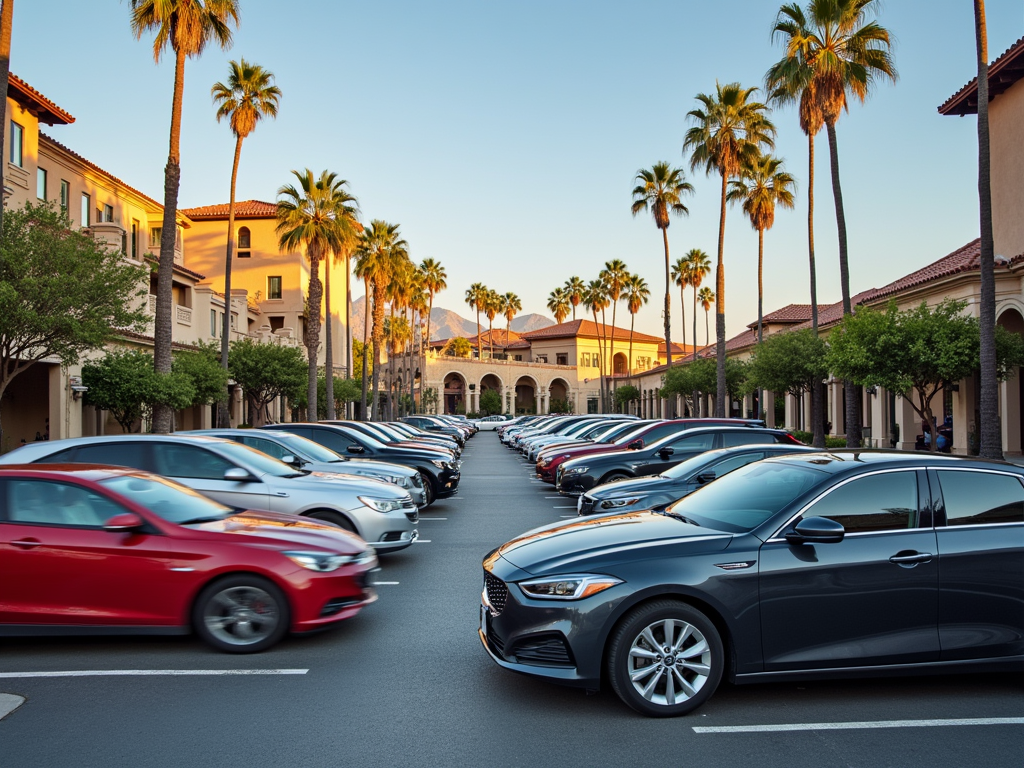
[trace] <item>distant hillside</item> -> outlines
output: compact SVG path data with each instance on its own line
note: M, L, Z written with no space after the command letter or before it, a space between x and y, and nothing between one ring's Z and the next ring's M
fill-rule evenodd
M468 319L450 310L435 306L431 314L431 332L432 340L445 339L457 336L469 337L477 335L475 319ZM553 325L554 321L543 315L532 313L514 318L511 325L513 331L521 333L535 330ZM353 337L359 339L363 339L365 297L359 297L353 301ZM495 327L500 329L506 326L504 318L495 318ZM486 318L482 316L481 330L486 331Z

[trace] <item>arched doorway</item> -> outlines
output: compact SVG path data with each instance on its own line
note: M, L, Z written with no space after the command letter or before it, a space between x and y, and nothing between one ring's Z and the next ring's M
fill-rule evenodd
M478 386L479 392L479 401L478 410L484 413L484 395L488 392L493 392L498 395L500 404L497 411L490 409L487 410L488 415L495 413L502 413L505 409L504 397L502 397L503 385L499 377L496 374L490 373L481 378Z
M515 388L516 397L515 400L515 407L516 413L536 413L536 397L538 390L537 383L532 377L526 376L522 376L516 381Z
M613 369L615 375L627 375L629 374L627 355L621 352L617 352L613 359Z
M1020 374L1022 369L1016 368L1008 379L1000 384L1000 415L1002 426L1004 452L1009 455L1021 455L1024 450L1024 378ZM1024 337L1024 316L1020 310L1011 306L999 313L996 323L1011 332Z
M467 383L464 377L460 374L456 372L451 372L444 377L444 387L443 410L445 414L454 414L460 411L464 413L466 409L466 401Z
M569 385L564 379L556 378L549 384L549 411L553 413L571 413L574 409L569 394Z

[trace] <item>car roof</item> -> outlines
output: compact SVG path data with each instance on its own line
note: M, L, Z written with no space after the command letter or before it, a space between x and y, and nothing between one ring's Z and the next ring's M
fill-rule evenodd
M96 464L61 463L59 464L16 464L0 466L0 477L9 476L24 476L28 475L41 477L54 475L63 476L73 475L88 480L95 481L123 475L149 475L150 473L135 469L110 465Z
M1009 470L1019 474L1024 472L1024 468L1006 461L987 459L971 456L962 456L938 453L899 451L884 449L853 449L846 448L827 451L819 451L811 453L802 452L771 458L772 462L782 462L811 467L817 470L836 474L846 472L855 472L867 466L872 467L912 468L953 466Z
M206 435L195 435L178 433L166 434L146 434L124 433L126 434L71 438L48 441L33 442L19 447L5 455L5 459L10 456L17 458L24 457L31 461L69 448L98 444L124 442L174 442L208 446L215 445L232 444L233 441Z

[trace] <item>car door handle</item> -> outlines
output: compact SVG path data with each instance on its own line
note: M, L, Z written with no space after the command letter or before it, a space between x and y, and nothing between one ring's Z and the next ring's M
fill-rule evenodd
M890 562L900 565L913 565L919 563L929 562L933 556L931 553L907 552L901 552L889 558Z
M12 545L20 548L27 549L33 548L42 544L42 542L38 540L30 539L23 540L11 541Z

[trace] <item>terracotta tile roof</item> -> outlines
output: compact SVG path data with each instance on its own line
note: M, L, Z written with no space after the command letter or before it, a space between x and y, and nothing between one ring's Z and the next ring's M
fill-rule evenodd
M507 345L506 349L528 349L532 346L529 341L524 339L519 339Z
M147 335L126 330L117 330L116 335L123 338L147 342L152 344L155 343L154 337ZM195 350L200 348L196 345L172 341L172 348L183 350Z
M686 344L685 346L672 342L672 351L673 357L681 356L687 354L692 354L695 345ZM663 356L666 352L666 345L662 339L658 347L658 354Z
M513 343L520 340L521 336L515 332L510 333L505 329L493 329L493 342L495 346L504 346L509 339ZM486 345L490 343L492 336L491 331L483 331L480 336L483 344ZM476 345L478 336L474 335L466 338L471 344Z
M200 281L205 280L206 276L204 275L189 269L175 262L174 267L174 272L188 276ZM154 267L158 266L158 258L155 256L147 256L145 259L155 266ZM222 296L224 294L217 294Z
M1010 48L989 65L988 73L989 79L989 101L1007 90L1024 77L1024 36L1015 42ZM939 113L945 115L958 115L977 114L977 76L938 107Z
M235 208L235 219L256 218L276 218L276 203L254 200L247 200L245 201L236 201ZM229 203L213 205L196 207L182 210L189 218L199 220L209 220L228 219Z
M979 270L980 248L980 238L965 245L948 255L877 290L870 300L887 297L926 283L963 272Z
M40 122L50 125L64 125L76 122L75 118L26 82L12 73L8 74L8 97L26 105Z
M767 314L763 318L763 324L780 324L801 323L810 320L812 316L812 305L808 304L790 304L786 306ZM829 305L819 305L818 310L819 314ZM756 329L756 320L746 327Z
M628 329L605 325L600 326L592 321L583 319L573 321L551 326L521 334L522 338L532 341L538 340L559 338L584 337L597 339L599 327L614 333L613 337L616 341L623 340L628 342L630 334ZM638 332L634 332L633 337L634 342L658 343L663 339Z
M60 142L45 134L40 131L39 138L42 145L47 143L67 153L91 169L101 174L117 184L131 191L149 203L157 209L162 211L164 207L160 203L87 159ZM180 208L177 214L182 215ZM187 227L187 220L183 222Z

